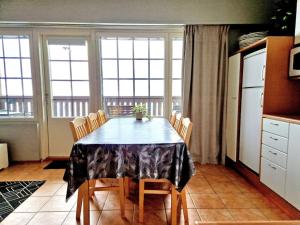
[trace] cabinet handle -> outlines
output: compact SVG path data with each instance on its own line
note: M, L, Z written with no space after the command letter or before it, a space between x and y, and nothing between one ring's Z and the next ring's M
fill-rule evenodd
M278 126L280 125L277 123L276 123L271 122L271 125Z
M270 137L270 139L277 141L279 140L276 138Z
M277 168L269 164L268 163L269 167L270 167L275 170L277 169Z
M265 79L265 70L266 66L264 65L263 64L261 75L261 80L264 81Z
M262 91L261 95L261 99L260 103L261 107L263 107L263 103L264 93Z
M270 154L277 155L277 153L270 151L268 152L272 153Z

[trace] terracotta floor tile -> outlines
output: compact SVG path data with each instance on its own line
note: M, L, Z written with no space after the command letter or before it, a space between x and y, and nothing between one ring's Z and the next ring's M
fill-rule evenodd
M239 221L246 221L263 220L267 220L266 216L264 216L260 210L256 209L229 209L230 214L231 214L234 219L234 220Z
M132 224L133 218L133 210L125 210L125 218L122 218L119 210L110 210L106 211L102 211L98 222L97 225L128 225Z
M27 199L18 207L17 208L14 212L37 212L49 201L51 197L34 197L32 196Z
M213 185L214 183L227 182L231 182L231 180L226 176L222 175L222 173L220 172L217 174L209 174L205 175L205 177L210 185Z
M186 194L187 202L187 207L190 209L194 209L195 207L195 206L189 194ZM166 209L170 209L171 207L171 195L169 195L164 198L165 207Z
M103 210L109 210L120 209L120 203L119 196L118 192L109 192L108 196L104 204ZM133 203L127 199L125 201L125 209L128 210L132 210L133 208Z
M224 194L218 194L222 200L226 207L227 208L234 208L238 209L249 208L255 208L252 202L242 194L222 193Z
M211 186L205 181L206 182L200 183L189 183L187 186L187 192L191 194L199 193L206 194L211 194L215 193Z
M61 183L56 183L48 182L48 181L40 187L37 191L32 194L32 196L52 196L64 185Z
M245 180L238 180L240 181L236 181L235 184L237 187L242 193L247 192L257 192L257 189L254 189L256 188Z
M259 210L270 220L288 220L290 219L289 216L279 209L277 208L264 208Z
M227 209L197 209L198 213L201 218L202 221L232 221L233 219L233 218L230 213Z
M70 212L67 216L62 225L83 225L83 215L81 215L80 220L81 221L77 221L76 218L76 212ZM96 225L99 219L100 215L100 211L91 211L90 214L90 225Z
M259 198L255 197L257 198L250 198L252 202L256 209L257 208L274 208L276 207L271 201L264 197Z
M241 193L239 189L238 189L236 185L235 185L231 182L218 182L220 183L215 183L211 184L212 189L217 193Z
M26 225L31 219L34 215L34 213L18 213L14 212L7 216L1 223L1 225Z
M225 207L222 201L219 197L218 195L214 194L190 194L191 197L196 207L197 208L201 208L201 209L205 208L206 209L221 208L225 208Z
M66 200L65 196L54 196L39 210L42 212L58 212L62 211L63 212L67 212L71 210L76 203L77 196L75 196L73 195L68 201L67 203Z
M144 213L144 223L139 223L139 217L138 210L136 210L134 211L133 224L136 225L167 225L167 220L165 210L145 210Z
M201 219L198 214L196 209L188 209L189 225L194 225L200 222L201 220ZM178 222L178 225L186 225L184 218L183 212L181 209L180 214L177 218ZM171 224L171 210L166 210L167 216L167 221L169 225Z
M68 214L68 212L40 212L36 214L28 224L29 225L61 225L67 216Z

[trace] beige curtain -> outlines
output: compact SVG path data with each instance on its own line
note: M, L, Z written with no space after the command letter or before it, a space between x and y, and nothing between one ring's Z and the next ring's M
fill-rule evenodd
M190 117L194 125L191 140L191 145L190 150L194 160L203 163L201 164L210 163L216 164L225 161L225 137L224 133L226 113L226 98L228 53L228 26L200 25L186 25L184 33L183 72L183 115Z

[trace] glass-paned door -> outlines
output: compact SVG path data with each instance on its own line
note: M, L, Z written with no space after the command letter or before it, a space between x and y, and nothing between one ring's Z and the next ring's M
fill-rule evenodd
M46 59L47 59L46 66L48 74L47 91L48 99L47 103L48 119L49 152L49 156L64 156L69 155L73 141L69 125L69 123L75 116L85 116L89 113L90 97L89 71L88 50L88 42L85 38L51 37L45 40L46 48L47 46Z

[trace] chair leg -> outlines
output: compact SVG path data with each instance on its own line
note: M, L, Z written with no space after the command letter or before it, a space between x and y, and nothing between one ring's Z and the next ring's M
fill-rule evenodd
M142 223L143 223L144 219L144 192L145 182L141 179L139 182L139 222Z
M90 215L89 208L89 183L87 180L85 183L81 185L83 197L83 221L84 219L83 224L86 225L90 225L90 217L89 213Z
M129 197L129 178L127 177L124 178L124 182L125 196L126 198Z
M186 191L187 190L183 189L180 194L182 204L183 212L184 216L185 224L189 224L188 212L187 207Z
M80 187L78 190L77 202L76 213L76 220L79 221L80 221L81 210L82 206L83 196L82 190Z
M94 193L93 187L94 189L96 185L96 180L94 179L90 180L89 181L89 187L93 188L92 189L89 193L89 195L91 198Z
M174 185L172 185L171 190L171 225L177 225L177 192Z
M125 204L124 189L124 180L123 178L119 178L119 188L120 204L121 216L122 218L125 217Z

